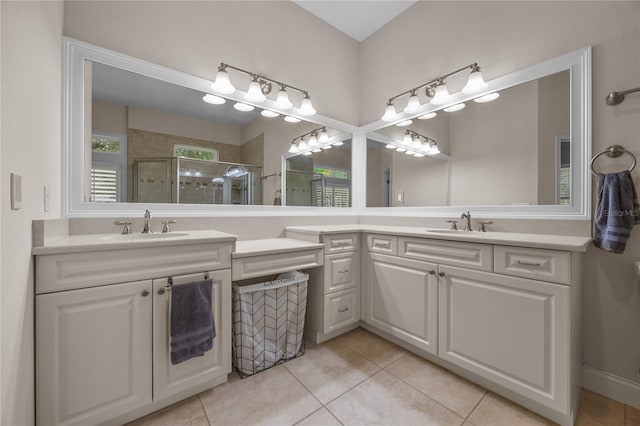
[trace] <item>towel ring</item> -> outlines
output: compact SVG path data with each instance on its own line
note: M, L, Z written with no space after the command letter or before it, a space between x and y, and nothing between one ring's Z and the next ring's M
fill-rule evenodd
M595 171L594 166L595 161L601 156L604 155L611 158L616 158L626 154L630 156L632 160L632 163L628 170L629 172L633 171L636 165L636 158L634 154L628 151L623 147L619 145L613 145L608 147L603 151L595 155L592 159L590 165L592 174L596 175L600 174Z

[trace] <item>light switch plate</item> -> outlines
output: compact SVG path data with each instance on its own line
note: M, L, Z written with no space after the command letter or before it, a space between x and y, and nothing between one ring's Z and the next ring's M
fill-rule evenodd
M21 175L16 175L18 174L11 173L10 177L11 191L11 210L18 210L22 208L22 180Z
M396 194L396 202L399 204L404 204L404 191L397 191Z

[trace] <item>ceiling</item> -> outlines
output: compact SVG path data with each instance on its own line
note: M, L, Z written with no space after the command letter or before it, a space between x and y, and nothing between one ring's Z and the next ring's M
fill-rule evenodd
M363 0L359 1L315 0L293 0L294 3L341 31L345 33L358 42L362 41L381 28L416 2L415 0L410 1L400 0L387 0L373 1Z

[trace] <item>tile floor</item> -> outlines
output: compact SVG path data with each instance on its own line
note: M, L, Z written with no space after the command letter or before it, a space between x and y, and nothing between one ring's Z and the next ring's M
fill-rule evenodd
M167 425L176 426L199 425L298 425L303 426L364 425L427 425L504 426L548 425L553 423L497 395L403 349L360 328L322 344L306 348L306 355L242 380L233 373L227 383L131 423L136 426ZM576 424L582 426L640 426L640 411L586 390L583 394Z

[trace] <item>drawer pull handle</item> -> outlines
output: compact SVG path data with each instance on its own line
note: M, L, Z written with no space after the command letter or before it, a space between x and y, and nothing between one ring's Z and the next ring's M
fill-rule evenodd
M149 291L145 289L146 290L143 290L141 294L143 298L144 297L145 297L149 296L150 292Z
M437 274L441 277L444 277L445 275L445 273L443 272L439 272L439 274Z
M347 242L333 242L334 247L335 246L342 247L349 245L349 243Z
M374 245L374 247L383 248L389 248L390 246L390 242L375 242Z
M338 274L345 274L349 273L349 269L344 269L346 270L342 270L338 271Z
M342 307L338 309L338 313L339 311L340 313L348 311L350 309L347 307Z
M430 270L427 272L431 275L435 275L435 270Z
M527 262L518 260L516 263L519 265L525 266L536 267L540 267L543 265L539 262Z

